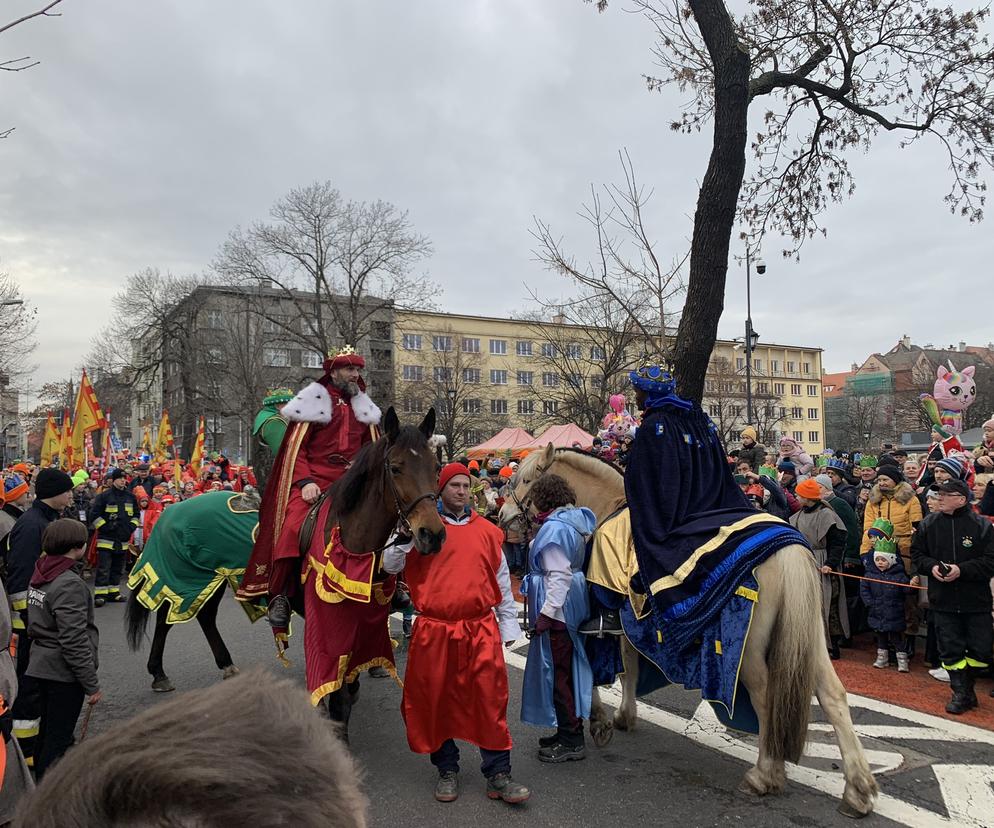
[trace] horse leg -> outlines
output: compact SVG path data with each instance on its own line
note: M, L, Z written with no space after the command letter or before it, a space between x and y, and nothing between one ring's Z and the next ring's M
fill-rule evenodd
M156 692L168 692L176 689L164 672L163 665L163 659L165 643L170 627L166 622L168 611L167 605L163 604L156 613L156 625L146 670L153 676L152 690Z
M238 674L238 669L233 665L231 656L216 626L217 611L225 591L225 584L221 585L203 606L196 617L214 656L217 667L223 671L223 678L226 679Z
M347 746L349 742L348 726L352 707L358 697L359 687L358 680L340 688L322 698L318 705L322 714L336 725L336 730L338 735Z
M626 636L622 636L620 642L622 661L624 672L621 677L622 697L622 702L614 716L613 723L614 727L620 730L629 731L635 728L637 721L636 692L639 672L639 655Z
M819 649L815 691L820 705L836 734L842 759L844 777L846 781L842 803L838 809L843 815L855 818L866 816L872 811L878 788L867 761L861 744L854 730L847 701L846 692L825 650Z
M599 688L595 686L592 693L589 728L592 740L597 747L605 747L611 740L613 736L613 725L607 710L600 697Z

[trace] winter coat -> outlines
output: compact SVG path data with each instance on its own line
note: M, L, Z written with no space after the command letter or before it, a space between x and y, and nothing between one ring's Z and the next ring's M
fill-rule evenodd
M991 579L994 575L994 524L975 514L967 503L950 516L936 511L921 521L914 535L912 549L914 572L928 577L928 596L930 608L938 611L964 613L981 612L990 613L992 609ZM940 562L955 564L960 568L960 577L951 582L942 582L932 576L932 569Z
M790 517L789 523L802 533L817 555L820 550L824 555L824 562L833 570L838 571L844 556L846 531L843 521L829 505L823 502L818 502L814 506L804 507Z
M758 472L759 467L764 463L766 451L763 445L755 443L750 447L741 446L737 458L737 462L749 462L753 472Z
M16 522L9 535L9 546L6 588L15 610L21 609L20 605L26 597L29 582L37 560L41 553L41 539L44 531L50 523L59 517L59 513L41 500L35 500Z
M891 521L894 527L894 538L904 559L910 554L911 540L915 527L923 518L922 508L913 488L907 482L902 482L897 485L892 493L884 494L880 488L879 483L873 486L864 512L863 523L863 535L860 549L861 555L869 552L872 547L872 540L867 533L876 519L881 517Z
M764 506L764 510L768 513L784 520L788 520L792 512L784 491L777 482L766 476L760 475L759 480L760 485L769 493L769 499Z
M843 482L833 488L836 496L842 499L851 507L855 510L858 491L856 486Z
M875 565L872 552L862 557L866 577L888 582L895 586L871 581L860 581L860 598L869 611L868 620L869 627L876 632L904 632L907 624L905 617L905 601L908 590L897 585L910 583L910 579L900 561L883 572Z
M859 551L861 534L859 521L853 508L841 497L836 496L825 500L835 511L842 520L846 528L846 539L844 557L844 563L856 563L860 557Z
M94 621L94 597L81 577L82 563L78 563L71 568L63 571L50 581L39 583L37 577L28 594L28 634L32 642L27 675L37 678L65 682L79 682L88 696L99 691L97 672L98 631Z
M89 516L90 523L97 533L97 548L118 552L126 550L131 537L139 523L139 507L135 496L126 489L120 490L113 487L97 496L90 507Z

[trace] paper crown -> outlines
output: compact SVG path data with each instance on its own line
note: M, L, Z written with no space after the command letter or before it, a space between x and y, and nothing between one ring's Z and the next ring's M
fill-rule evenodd
M889 539L893 537L894 528L892 522L884 518L879 518L874 521L871 527L867 532L869 537L877 539Z
M328 354L329 358L344 357L357 355L357 352L351 344L345 344L336 351L333 351Z
M672 374L661 364L648 364L629 372L629 378L633 386L641 390L650 391L663 391L674 388L674 380Z
M871 455L863 455L860 460L859 464L861 468L876 468L878 460L877 456Z
M829 463L829 457L824 455L820 455L815 458L815 466L821 468L828 467Z
M291 389L287 388L276 388L269 390L263 400L263 406L273 406L286 403L293 399L295 395Z
M885 538L879 538L874 541L873 549L875 553L881 553L891 555L897 553L898 547L896 541Z

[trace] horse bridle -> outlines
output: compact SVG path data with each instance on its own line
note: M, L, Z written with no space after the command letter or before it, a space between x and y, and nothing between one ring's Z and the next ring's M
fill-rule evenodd
M511 489L511 498L518 510L519 514L523 519L525 523L525 530L526 542L530 541L531 537L531 531L534 525L534 521L529 513L529 508L531 504L531 499L530 495L526 495L524 500L519 499L516 493L516 487ZM535 480L539 479L546 471L546 467L538 466L536 470Z
M408 518L416 507L424 500L437 500L437 494L433 492L424 493L415 498L406 508L402 507L402 500L391 470L390 455L393 447L388 447L384 455L384 474L389 483L391 492L394 499L398 518L398 523L404 534L413 537L413 531Z

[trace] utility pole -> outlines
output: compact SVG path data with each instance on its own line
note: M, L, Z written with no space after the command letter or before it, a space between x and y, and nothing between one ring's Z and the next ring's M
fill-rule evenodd
M751 252L747 242L746 251L747 303L747 316L745 324L745 334L744 341L745 349L747 406L746 415L747 425L752 425L755 421L752 396L752 354L755 347L758 342L759 336L752 327L751 310ZM756 260L756 266L757 274L762 275L766 270L766 263L761 258Z

